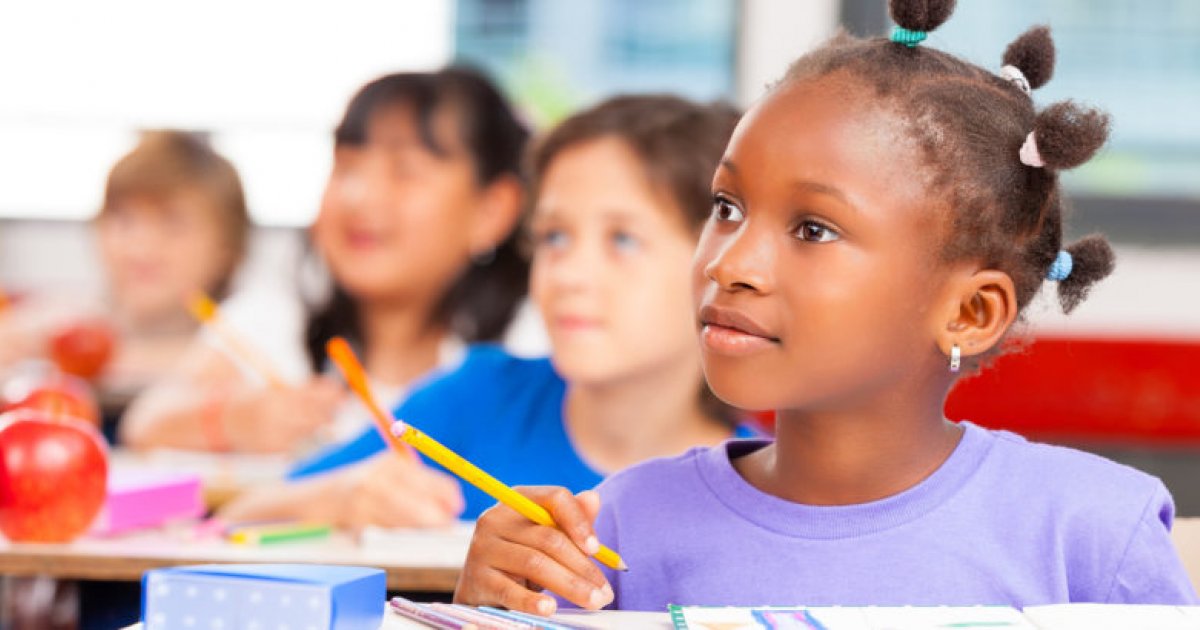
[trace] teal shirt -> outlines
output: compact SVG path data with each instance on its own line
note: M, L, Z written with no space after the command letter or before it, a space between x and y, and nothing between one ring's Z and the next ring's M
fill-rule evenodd
M584 462L565 431L562 413L567 384L555 373L549 359L524 359L511 356L496 346L480 345L469 349L460 367L414 391L394 412L395 417L410 423L508 485L559 485L578 492L595 487L605 476ZM289 479L298 479L360 461L384 449L384 443L374 428L369 428L353 440L327 449L299 465L289 475ZM496 501L471 485L461 483L466 505L462 519L474 519ZM751 437L756 433L747 427L738 426L735 437ZM440 466L426 459L426 463L439 470Z

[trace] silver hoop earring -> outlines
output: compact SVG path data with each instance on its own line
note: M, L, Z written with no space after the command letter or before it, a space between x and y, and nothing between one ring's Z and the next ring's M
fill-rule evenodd
M949 361L949 371L952 373L957 373L960 371L961 363L961 350L958 344L956 343L952 345Z

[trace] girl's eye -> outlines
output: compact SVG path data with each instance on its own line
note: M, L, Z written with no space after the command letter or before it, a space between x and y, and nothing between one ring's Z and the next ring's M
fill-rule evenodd
M567 244L568 238L565 232L559 229L546 229L535 234L535 242L538 247L548 247L558 249L563 247Z
M834 230L818 222L807 220L801 224L796 233L798 238L804 241L821 243L835 241L841 237Z
M631 252L637 249L639 245L638 239L630 233L621 231L616 231L611 236L611 241L616 250L624 253Z
M744 213L735 205L727 199L721 196L715 196L713 203L713 217L718 221L739 222L744 219Z

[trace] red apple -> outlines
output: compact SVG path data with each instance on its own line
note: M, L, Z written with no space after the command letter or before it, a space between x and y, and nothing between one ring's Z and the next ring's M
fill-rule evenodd
M102 320L95 319L76 322L64 327L51 336L49 343L49 353L52 360L64 372L87 379L93 379L101 373L112 356L115 344L115 335L111 326Z
M86 532L105 502L107 478L107 447L99 433L85 422L69 417L53 417L40 410L21 409L0 415L0 530L13 542L66 542Z
M4 411L16 409L32 409L44 411L49 415L70 417L86 421L97 427L101 426L101 414L95 397L87 382L77 377L55 372L49 372L40 374L31 373L18 376L4 386Z

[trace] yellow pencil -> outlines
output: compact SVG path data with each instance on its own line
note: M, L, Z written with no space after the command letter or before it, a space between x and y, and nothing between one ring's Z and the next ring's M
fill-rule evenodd
M216 303L203 292L197 291L189 296L187 306L192 315L208 329L218 336L231 353L237 356L257 372L272 386L283 386L284 382L268 361L255 351L249 345L242 342L241 338L221 321Z
M487 473L414 427L386 416L374 401L363 369L345 339L334 337L327 345L328 356L341 370L349 385L360 397L375 417L377 427L388 444L399 453L407 454L406 443L498 501L511 508L535 523L551 527L558 527L549 512L544 508ZM627 570L627 566L617 553L602 544L600 549L594 556L598 561L615 570Z

